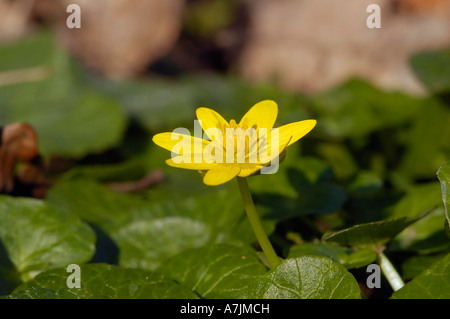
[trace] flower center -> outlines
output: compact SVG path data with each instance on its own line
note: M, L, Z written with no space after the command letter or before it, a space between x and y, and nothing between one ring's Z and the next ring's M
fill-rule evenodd
M234 119L230 120L229 124L224 126L223 131L224 132L223 141L224 150L225 152L224 157L226 157L227 150L233 152L233 159L235 163L248 162L248 158L250 154L253 149L252 145L257 144L257 133L256 126L249 128L248 123L249 122L247 118L243 118L242 125L241 127Z

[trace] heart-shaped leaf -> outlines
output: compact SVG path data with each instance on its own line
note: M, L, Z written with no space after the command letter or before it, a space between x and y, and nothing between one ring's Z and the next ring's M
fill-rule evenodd
M256 281L250 288L246 297L259 299L263 298L270 299L357 299L361 298L360 291L358 284L354 277L347 271L345 267L337 263L326 257L312 256L305 256L293 259L288 259L264 275L261 279Z
M150 199L145 199L137 195L119 194L93 181L85 180L73 180L59 183L50 190L47 197L48 202L58 208L74 214L102 229L115 243L119 249L119 262L121 266L136 267L152 270L159 266L165 259L190 248L196 248L212 242L239 241L238 234L239 227L245 219L241 200L237 189L218 189L202 195L181 197L176 200L164 198L160 199L153 192Z
M139 269L128 269L116 266L101 264L86 264L80 266L80 288L68 288L67 281L72 274L64 268L52 270L42 273L30 281L20 286L8 297L12 299L193 299L198 298L191 290L176 283L158 274Z
M410 282L397 291L393 293L392 298L395 299L450 299L450 254L447 255L435 263L429 268L423 272Z
M167 260L158 270L177 282L189 287L199 295L204 298L239 298L253 282L266 273L266 269L260 262L253 251L243 246L237 246L225 244L220 244L216 245L211 245L183 252Z
M0 196L0 239L6 249L8 256L15 268L20 274L23 280L27 280L44 270L66 266L73 263L83 263L89 261L94 254L95 240L95 234L91 228L74 215L57 210L38 200L22 198L16 198L5 196Z
M432 266L436 262L442 259L448 253L439 253L441 254L423 255L418 255L410 257L406 261L402 263L401 267L402 273L402 278L406 280L410 280L414 278L424 271Z
M142 220L136 221L122 227L117 233L113 233L112 238L118 244L120 251L120 258L119 262L122 266L154 270L167 258L188 249L202 246L208 243L212 237L212 228L202 222L185 217L165 217L167 218L154 219L146 221Z

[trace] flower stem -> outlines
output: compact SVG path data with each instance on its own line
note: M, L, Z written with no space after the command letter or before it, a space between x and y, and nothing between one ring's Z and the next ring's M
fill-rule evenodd
M388 258L384 253L380 252L379 254L378 252L378 262L383 273L386 278L394 291L398 290L404 286L404 283L402 279Z
M265 232L263 228L259 217L256 211L255 207L248 185L246 178L237 177L238 182L240 191L243 201L245 210L248 218L250 222L251 226L262 249L264 253L272 268L276 267L280 262L280 260L276 253Z

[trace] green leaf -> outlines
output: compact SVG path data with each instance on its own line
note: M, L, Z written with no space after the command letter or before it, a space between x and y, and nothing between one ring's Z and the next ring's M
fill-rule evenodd
M428 179L433 177L437 169L444 161L450 157L450 151L448 147L448 142L450 139L450 130L446 129L450 126L450 109L444 104L436 98L430 98L422 106L418 112L416 118L411 124L411 128L403 132L405 136L405 153L402 157L400 162L399 169L405 176L411 176L414 178L424 178Z
M14 122L27 122L35 128L38 136L40 152L46 156L56 155L79 158L89 153L100 152L118 144L122 137L126 123L126 118L117 101L108 96L87 88L84 83L77 83L75 72L79 72L67 52L58 47L50 33L43 33L4 48L0 48L0 57L5 56L7 61L19 69L26 67L42 68L46 73L42 78L31 81L24 81L0 87L0 125L4 125ZM23 59L23 51L32 57L36 51L37 56L32 59Z
M55 155L79 158L87 154L100 152L119 143L125 128L125 118L116 101L110 98L91 91L83 90L73 97L55 102L62 106L56 107L54 103L52 109L48 108L45 110L27 105L21 109L22 113L13 116L9 118L9 122L18 121L25 121L31 124L37 130L40 147L40 151L46 155ZM53 116L42 117L54 111L57 115Z
M147 166L144 159L138 158L134 158L124 162L109 164L97 164L76 166L59 176L59 181L66 180L82 179L89 180L93 180L101 182L126 182L140 179L147 174L152 169Z
M146 204L141 198L132 196L127 194L119 194L96 182L89 180L82 179L78 180L70 180L57 183L47 194L46 202L60 210L73 214L88 222L98 226L108 233L114 231L130 219L130 211L134 209L138 209Z
M361 170L352 178L348 187L348 192L349 190L351 196L356 197L360 197L369 196L375 193L381 189L383 185L383 181L381 177L376 172L370 171Z
M413 256L409 258L404 262L403 262L401 266L402 274L402 278L406 280L411 280L430 267L436 262L444 257L447 253L441 254L425 255L424 256L420 255Z
M251 186L252 192L256 193L255 200L256 202L269 208L269 213L265 217L277 220L284 220L292 217L304 215L324 215L332 213L339 210L346 200L346 192L339 186L333 182L333 172L330 166L323 161L313 158L307 157L298 159L293 156L295 161L293 164L283 163L277 173L272 175L264 175L252 177Z
M347 146L343 144L331 143L320 143L318 147L318 155L322 157L329 163L332 165L334 174L338 180L343 180L355 174L358 168L355 160Z
M392 244L391 248L398 250L404 250L415 251L423 254L427 254L440 251L445 250L449 245L442 226L445 219L439 183L434 182L423 184L418 184L409 188L404 196L397 202L384 210L384 215L393 218L412 216L424 211L430 211L429 214L400 233Z
M215 189L200 195L199 194L184 196L180 193L178 199L160 197L157 190L151 193L148 198L135 195L119 194L93 181L85 180L72 180L59 183L50 190L47 197L47 202L59 209L70 212L99 227L112 239L119 248L119 263L124 266L144 268L152 270L159 266L165 259L183 251L187 249L199 247L211 242L226 242L240 241L238 231L245 218L237 187Z
M176 128L182 126L193 129L193 121L195 117L195 108L203 106L210 107L217 111L227 120L238 119L252 106L261 100L268 99L276 100L279 106L279 116L278 120L280 124L288 124L293 118L298 120L311 118L304 106L305 98L298 94L287 93L272 85L250 85L241 79L214 75L190 75L180 78L176 81L170 81L158 79L149 81L127 81L115 82L98 78L90 83L96 89L119 100L127 114L145 128L152 132Z
M433 265L407 284L397 291L393 293L392 298L395 299L450 299L450 290L447 288L450 287L450 254L447 255L435 263Z
M414 218L406 217L379 221L356 225L349 228L327 234L322 237L323 241L334 242L346 246L355 247L363 249L368 249L376 251L384 247L391 240L402 231L409 226L426 215L427 214L421 214Z
M450 242L445 234L445 231L442 224L446 221L443 207L438 207L430 212L428 215L419 220L399 234L391 244L390 249L405 251L412 251L421 254L428 254L440 252L450 249Z
M321 256L329 257L334 261L339 263L346 267L347 269L358 268L365 266L375 261L377 256L375 252L370 250L355 250L345 247L327 243L301 243L303 244L298 244L291 247L287 258L295 258L308 255Z
M318 129L322 135L338 138L349 137L360 138L374 131L389 127L394 127L406 122L414 116L418 109L421 103L420 99L414 98L398 92L384 92L363 81L354 79L347 82L338 87L326 92L317 95L312 98L313 107L319 114Z
M310 256L304 256L298 258L286 260L276 267L268 272L250 288L246 297L259 299L263 298L270 299L357 299L361 298L360 291L358 284L354 277L341 265L326 257Z
M0 196L0 239L6 249L9 258L21 276L22 280L28 280L40 272L49 269L61 267L74 263L83 263L89 261L94 253L95 234L92 229L75 216L55 209L38 200L21 198L14 198L6 196Z
M158 130L162 130L168 127L176 127L185 124L189 118L194 120L195 114L194 106L196 105L194 92L184 85L172 82L159 80L150 82L146 81L115 82L107 80L100 79L94 83L98 90L117 99L129 117L136 119L142 126L151 131Z
M446 232L450 239L450 161L446 161L440 168L437 173L437 175L440 181L441 185L442 195L442 199L444 203L446 219L446 224L445 228Z
M30 68L50 63L54 53L55 44L51 35L49 32L42 32L34 35L34 36L23 39L18 42L6 44L3 44L0 51L0 72L24 68ZM30 54L31 51L34 54Z
M153 270L160 265L168 258L191 248L197 248L212 242L239 242L241 238L237 237L240 224L246 221L237 189L231 189L222 189L201 195L180 198L176 201L170 200L154 203L132 213L130 217L131 221L127 224L122 226L117 232L113 232L111 236L118 244L121 251L120 258L120 265L143 268ZM253 233L251 232L253 242L255 239Z
M165 261L158 270L168 277L190 288L203 298L240 298L241 296L252 283L266 273L266 269L260 262L252 250L243 246L237 246L226 244L220 244L216 245L211 245L183 252Z
M432 93L450 92L450 50L441 50L439 51L435 51L425 52L414 55L411 59L411 65L414 71L422 82L425 84Z
M52 270L42 273L29 282L25 283L18 288L8 297L12 299L194 299L198 297L189 289L178 284L158 274L143 270L137 269L128 269L116 266L101 264L88 264L80 266L80 276L81 288L68 288L67 283L68 277L72 274L67 272L65 268Z
M202 246L206 244L211 240L213 233L212 228L205 223L184 217L164 217L166 218L154 219L148 221L142 220L137 221L124 226L116 233L112 233L113 240L118 243L120 251L119 264L126 267L143 268L143 269L154 270L167 258L188 249Z
M442 201L440 193L439 183L435 182L415 185L409 189L407 191L399 201L384 210L384 215L389 218L408 217L415 216L421 212L433 209L440 205Z

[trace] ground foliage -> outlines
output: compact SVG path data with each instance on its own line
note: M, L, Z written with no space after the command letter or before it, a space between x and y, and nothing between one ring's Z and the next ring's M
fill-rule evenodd
M62 162L64 169L46 171L52 183L42 199L27 198L30 194L0 196L0 294L8 298L450 298L449 241L450 159L450 51L428 52L411 57L411 68L430 91L426 97L414 97L398 92L385 92L359 79L352 79L331 90L311 96L282 91L273 85L250 85L228 75L182 76L178 78L120 82L106 80L84 69L70 55L55 44L51 33L43 32L0 49L0 71L42 67L49 69L49 76L43 80L0 86L0 125L24 121L30 123L38 134L40 151L45 163ZM264 225L279 255L285 259L277 268L269 270L245 216L236 182L217 187L206 187L197 172L177 170L163 164L170 154L151 143L151 135L181 127L192 129L196 107L211 107L229 119L238 118L252 105L264 99L274 99L279 105L278 125L314 117L319 124L308 136L291 148L276 174L250 177L249 184ZM407 284L394 294L385 280L380 290L366 288L367 265L374 263L380 250L385 252ZM134 193L119 193L110 187L111 183L135 181L155 169L164 172L163 181ZM81 264L81 289L66 288L68 264Z

